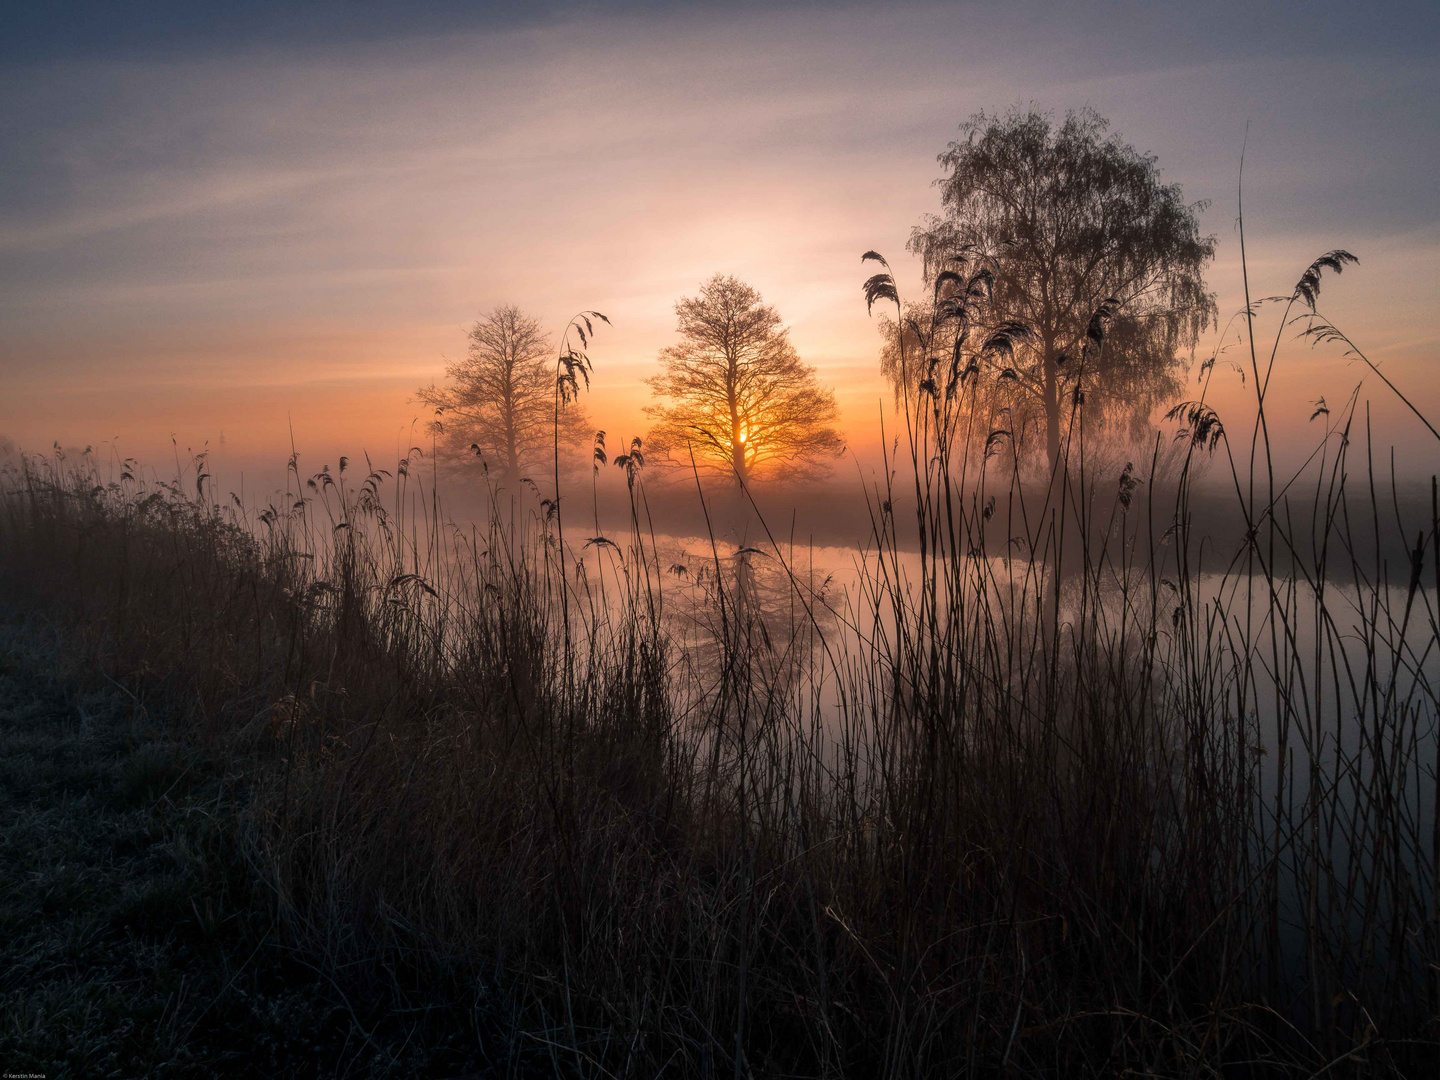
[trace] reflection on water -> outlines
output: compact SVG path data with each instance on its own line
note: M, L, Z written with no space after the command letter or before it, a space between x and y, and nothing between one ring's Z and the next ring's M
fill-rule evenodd
M684 676L676 681L702 697L717 686L728 669L731 675L742 668L757 692L776 697L793 692L823 654L825 642L838 639L845 592L829 562L838 551L783 545L764 548L692 537L659 536L647 542L642 556L633 543L628 549L592 543L585 553L585 573L594 593L603 595L614 611L629 598L637 577L646 580L656 613Z
M1046 569L1016 556L974 557L936 572L913 553L869 554L836 548L745 549L667 536L657 542L653 560L663 568L663 620L691 703L714 708L727 671L743 670L753 696L727 697L725 707L758 716L784 715L784 729L829 768L865 772L877 739L895 725L983 728L1003 709L1018 732L1039 722L1037 684L1052 677L1061 688L1083 686L1085 665L1131 665L1138 677L1128 706L1155 728L1160 767L1168 760L1176 800L1193 785L1196 753L1253 809L1243 854L1254 875L1269 875L1275 901L1276 964L1300 981L1316 927L1382 961L1405 942L1384 940L1380 927L1433 906L1437 755L1436 688L1440 683L1436 590L1397 585L1374 587L1357 578L1329 584L1147 567L1065 578L1053 609L1046 602L1057 585ZM985 679L1010 679L978 707L927 685L926 663L970 665ZM1377 845L1374 831L1389 830L1399 841ZM1034 665L1038 651L1060 670ZM927 595L925 583L938 577L944 585ZM977 653L973 636L990 636Z

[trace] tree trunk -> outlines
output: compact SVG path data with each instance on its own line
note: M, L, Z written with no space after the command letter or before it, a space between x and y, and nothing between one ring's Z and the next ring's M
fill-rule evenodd
M732 436L732 457L733 467L737 480L737 486L743 487L748 485L748 469L745 458L745 442L740 438L739 429L737 424Z
M518 482L520 466L518 455L518 438L515 400L516 384L515 363L513 357L507 357L506 361L505 384L503 400L503 419L506 443L506 459L507 483L512 485Z
M518 481L520 468L518 455L516 430L513 422L506 422L506 452L507 458L506 462L507 482L512 484Z
M1042 361L1044 377L1044 404L1047 445L1047 458L1050 466L1052 477L1058 474L1060 463L1061 435L1060 431L1061 413L1059 396L1058 373L1053 343L1046 341Z
M1061 417L1058 369L1053 341L1046 338L1042 359L1044 379L1044 402L1048 461L1050 465L1047 503L1052 503L1052 516L1058 506L1063 514L1063 494L1065 490L1061 452ZM1060 596L1066 574L1060 537L1061 533L1057 531L1052 538L1053 548L1049 556L1051 564L1049 574L1044 576L1043 629L1047 638L1057 642L1060 617Z

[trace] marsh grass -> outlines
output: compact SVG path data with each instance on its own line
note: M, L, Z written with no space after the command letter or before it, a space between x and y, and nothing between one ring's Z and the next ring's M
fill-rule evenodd
M8 1072L63 1077L117 1076L326 1075L338 1064L356 1075L413 1074L417 1055L403 1053L403 1031L382 1034L377 1048L367 1047L332 989L286 950L275 937L246 817L246 782L233 757L222 760L168 740L166 730L131 697L95 674L42 628L8 618L0 624L0 1016L0 1055Z
M492 488L489 518L471 528L450 524L417 450L394 471L291 473L286 497L257 511L215 498L204 469L162 484L125 461L106 472L87 459L31 459L7 478L0 513L5 598L73 625L123 686L170 701L176 739L248 762L258 867L286 945L376 1016L411 1016L448 1000L509 1022L469 1028L478 1062L538 1061L567 1076L886 1076L1010 1072L1026 1075L1421 1075L1437 1049L1436 655L1440 504L1417 521L1372 443L1361 393L1326 417L1314 457L1292 478L1271 465L1265 352L1254 349L1252 432L1199 399L1176 408L1183 453L1157 441L1146 460L1095 472L1076 423L1061 468L1040 490L1022 485L1017 440L966 406L993 332L963 342L903 401L904 439L870 491L873 532L845 601L824 597L763 519L756 546L792 591L783 635L761 621L734 554L711 548L707 663L695 663L669 629L663 549L648 528L641 468L628 468L629 536L561 540L555 499L528 505ZM1234 550L1211 543L1191 507L1201 460L1231 491L1245 534ZM1269 364L1277 362L1295 304L1312 315L1323 259L1288 299ZM969 303L958 272L935 294L930 335ZM132 789L148 792L169 774L137 762ZM1068 401L1083 410L1083 358ZM1104 348L1103 317L1086 348Z

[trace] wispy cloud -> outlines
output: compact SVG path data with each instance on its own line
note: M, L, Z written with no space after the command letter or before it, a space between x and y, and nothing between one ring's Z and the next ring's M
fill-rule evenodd
M311 25L285 34L237 32L234 43L164 35L114 52L46 50L0 63L0 151L9 165L0 181L0 378L84 382L114 375L161 388L179 414L198 370L230 386L291 384L299 371L322 377L440 370L478 308L511 299L558 323L579 306L608 308L618 327L603 340L595 409L617 413L616 427L641 427L635 390L671 331L673 301L717 269L749 278L794 326L795 341L857 402L879 397L874 332L858 299L858 252L878 246L899 257L911 225L934 207L935 156L970 111L1032 102L1054 109L1093 104L1196 199L1214 200L1205 222L1223 240L1215 286L1234 300L1233 196L1240 137L1252 123L1247 182L1257 251L1303 265L1315 244L1386 252L1408 236L1407 267L1369 258L1349 297L1414 292L1413 265L1435 266L1436 207L1427 194L1440 163L1435 54L1409 37L1369 25L1353 31L1339 8L1237 34L1224 15L1154 16L1135 10L974 6L774 10L676 16L633 5L612 18L557 7L540 20L483 27L457 10L433 14L401 34L378 16L364 33L329 38ZM86 422L64 401L12 397L0 407L0 428L25 434ZM1404 364L1433 284L1394 318L1376 321L1377 343Z

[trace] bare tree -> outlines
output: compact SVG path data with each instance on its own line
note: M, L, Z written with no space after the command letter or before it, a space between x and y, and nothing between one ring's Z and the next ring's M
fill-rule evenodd
M437 411L438 450L451 462L478 457L506 483L534 473L536 480L553 470L556 448L554 424L559 417L561 447L587 442L591 434L582 409L572 403L557 413L555 356L550 339L537 320L513 305L500 305L485 314L470 327L467 355L446 367L447 385L420 388L418 399Z
M698 465L734 477L742 484L775 472L782 463L787 478L812 478L823 474L845 447L841 435L831 426L839 416L833 392L818 385L814 368L802 362L774 308L763 303L759 292L736 278L717 274L702 285L699 295L676 303L679 343L661 351L662 373L648 380L656 395L668 402L646 408L656 421L646 445L664 460L688 464L688 445Z
M927 276L935 281L955 253L986 260L994 272L991 308L998 318L1022 321L1031 331L998 366L1019 421L1028 412L1044 427L1049 461L1053 467L1059 458L1063 431L1073 418L1066 401L1086 404L1081 419L1143 427L1156 405L1178 391L1184 362L1176 353L1192 346L1214 317L1216 303L1203 282L1203 269L1213 256L1216 240L1200 235L1195 214L1204 204L1185 205L1179 186L1162 184L1155 160L1107 133L1108 123L1091 110L1070 113L1058 128L1043 113L1015 111L1002 118L978 113L962 127L963 137L941 154L943 217L931 216L913 232L910 249L924 256ZM1093 315L1104 306L1113 315L1104 346L1081 359Z

